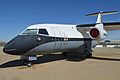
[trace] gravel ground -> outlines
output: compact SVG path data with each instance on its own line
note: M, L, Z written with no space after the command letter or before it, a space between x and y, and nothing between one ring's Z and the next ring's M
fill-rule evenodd
M112 48L97 48L93 49L94 51L93 58L84 60L82 61L78 59L66 59L62 57L60 53L53 55L40 56L39 55L38 60L33 66L28 68L29 67L23 66L21 65L21 61L19 60L19 56L16 56L5 54L2 52L2 47L0 47L0 80L120 80L120 49Z

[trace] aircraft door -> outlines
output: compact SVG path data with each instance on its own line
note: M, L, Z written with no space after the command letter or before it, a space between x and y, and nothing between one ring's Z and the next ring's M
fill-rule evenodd
M72 46L69 45L72 43L69 43L68 38L68 37L63 31L62 33L64 37L62 43L61 49L67 49Z
M61 35L61 34L57 27L52 27L53 33L54 31L55 39L55 44L54 49L56 50L60 50L61 48L62 41L61 43L62 40Z

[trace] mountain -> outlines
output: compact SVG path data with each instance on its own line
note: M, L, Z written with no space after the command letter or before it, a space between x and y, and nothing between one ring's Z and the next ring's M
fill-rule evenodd
M6 42L2 41L0 41L0 46L5 46Z

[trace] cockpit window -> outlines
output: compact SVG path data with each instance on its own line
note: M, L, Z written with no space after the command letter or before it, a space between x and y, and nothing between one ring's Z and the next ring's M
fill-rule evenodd
M37 29L29 29L25 30L22 34L23 35L33 35L37 34Z
M46 29L39 29L39 32L37 33L41 34L48 35L48 33Z

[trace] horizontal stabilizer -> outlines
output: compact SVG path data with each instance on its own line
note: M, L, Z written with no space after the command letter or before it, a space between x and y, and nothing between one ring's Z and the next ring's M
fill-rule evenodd
M104 12L100 11L100 12L90 14L85 15L88 16L98 16L99 13L102 15L104 15L115 14L119 12L117 11L108 11Z

